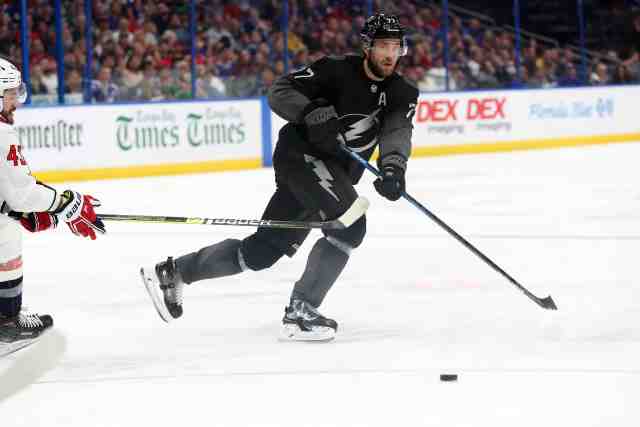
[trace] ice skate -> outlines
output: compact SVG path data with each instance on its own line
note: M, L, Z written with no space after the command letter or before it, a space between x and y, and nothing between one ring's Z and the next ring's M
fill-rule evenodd
M337 325L336 321L325 317L317 311L317 309L307 302L299 299L294 299L289 306L285 308L285 314L283 318L283 322L280 339L286 341L328 341L334 339L337 329Z
M182 304L184 283L182 282L176 269L176 264L171 256L166 261L158 263L155 267L141 268L140 273L144 284L160 317L166 322L173 320L182 316L183 310Z
M53 326L53 318L49 315L40 315L26 312L24 309L20 314L12 318L4 318L0 315L0 357L7 355L35 343L45 332Z

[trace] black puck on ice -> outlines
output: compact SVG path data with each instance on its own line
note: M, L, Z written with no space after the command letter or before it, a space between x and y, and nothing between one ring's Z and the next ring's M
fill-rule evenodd
M456 374L441 374L440 376L440 380L443 381L451 382L452 381L457 381L458 377Z

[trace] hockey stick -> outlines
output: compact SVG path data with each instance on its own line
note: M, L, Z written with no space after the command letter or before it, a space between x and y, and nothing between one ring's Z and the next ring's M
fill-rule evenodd
M544 309L557 310L557 307L551 296L544 298L540 298L536 296L523 286L474 246L434 214L403 190L402 196L413 205L425 214L437 224L475 254L519 289L528 297ZM380 172L368 162L343 144L342 147L353 159L357 161L367 169L381 179L382 176Z
M217 218L183 217L138 215L102 214L97 214L97 217L103 220L110 221L143 222L154 223L172 223L233 226L243 226L288 229L343 229L349 227L365 213L369 206L369 201L364 197L358 197L345 213L336 219L327 221L296 221L257 219Z

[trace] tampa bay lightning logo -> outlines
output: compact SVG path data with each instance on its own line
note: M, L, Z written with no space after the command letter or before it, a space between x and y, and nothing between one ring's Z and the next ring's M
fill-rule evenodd
M381 109L378 109L368 115L360 114L347 114L339 118L340 122L344 125L346 142L347 146L356 152L363 152L375 146L377 142L377 137L380 127L380 122L378 118Z

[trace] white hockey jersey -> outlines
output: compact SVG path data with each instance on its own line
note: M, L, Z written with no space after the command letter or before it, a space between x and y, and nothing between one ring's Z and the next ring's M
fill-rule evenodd
M2 212L14 211L25 212L35 212L50 211L57 205L58 195L56 190L45 185L37 183L35 178L31 175L31 171L23 154L16 131L12 125L0 120L0 202Z

